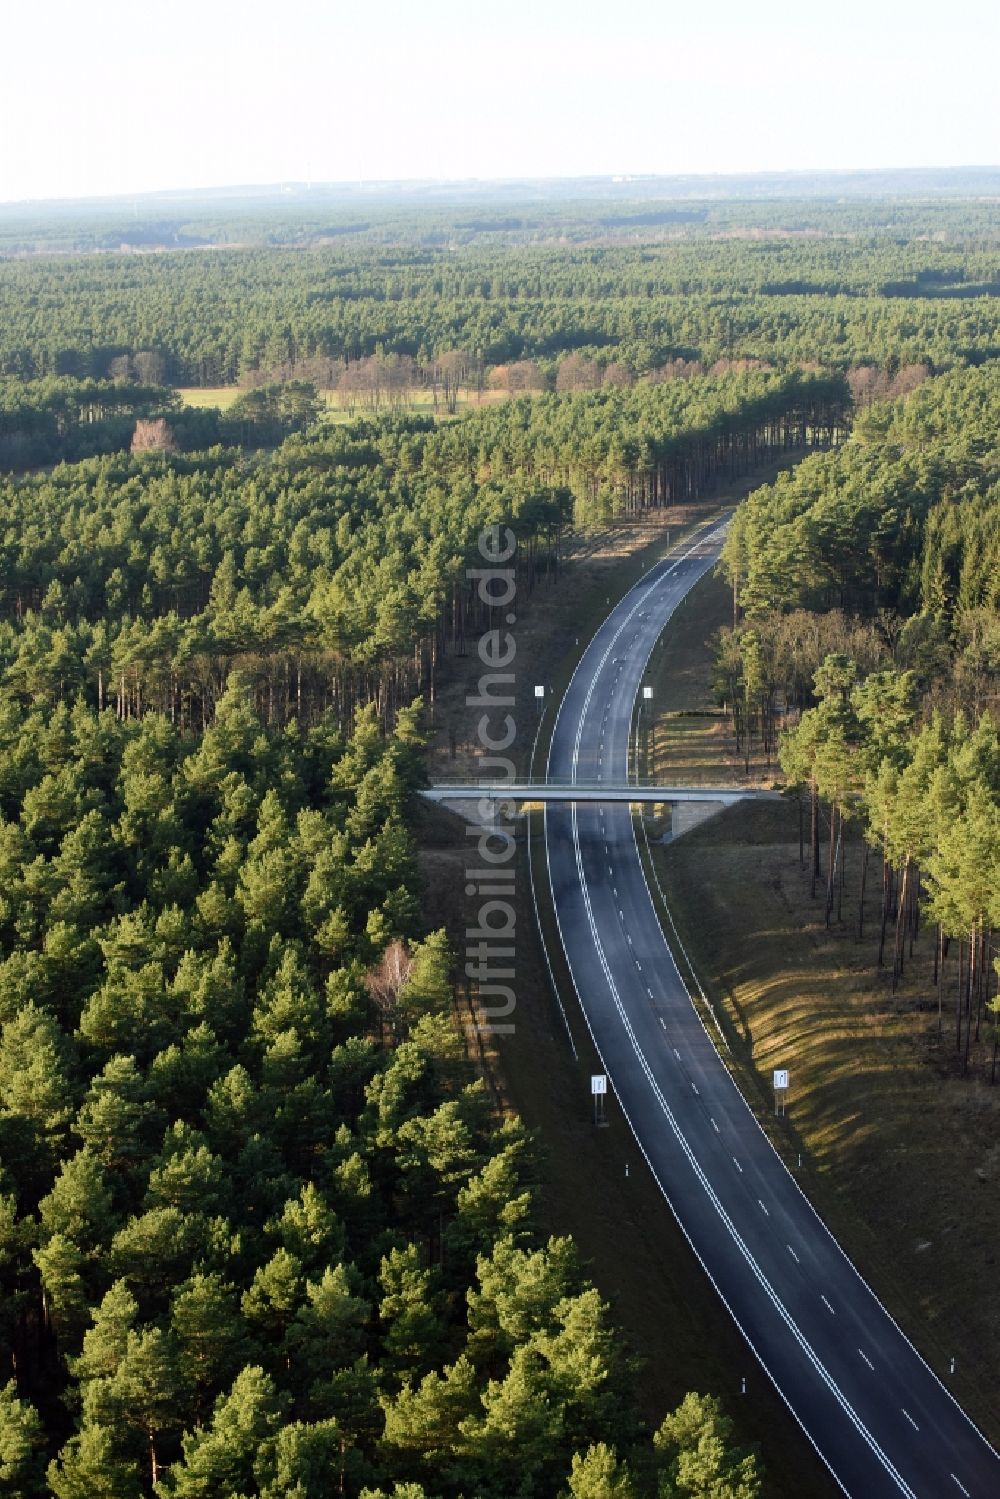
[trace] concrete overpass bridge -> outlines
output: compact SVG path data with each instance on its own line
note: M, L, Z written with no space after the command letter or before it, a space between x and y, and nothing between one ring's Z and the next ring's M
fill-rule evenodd
M425 797L433 802L468 801L478 799L500 801L542 803L554 802L705 803L728 805L745 800L777 800L781 793L725 786L644 785L619 781L591 780L566 781L554 779L524 780L511 782L483 779L460 782L437 783L422 791Z

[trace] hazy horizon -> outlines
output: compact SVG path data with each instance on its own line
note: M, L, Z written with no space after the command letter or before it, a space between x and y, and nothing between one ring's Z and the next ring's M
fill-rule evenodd
M131 192L40 197L0 198L2 210L94 207L202 205L328 201L334 204L470 204L477 200L498 204L505 195L511 203L546 202L575 195L597 199L707 201L751 198L773 188L775 197L823 197L835 186L847 196L924 194L965 195L1000 193L1000 160L995 163L957 163L945 166L930 165L777 169L737 172L583 174L551 176L424 177L312 181L293 179L215 183L199 186L183 183Z
M611 14L586 0L552 0L545 6L511 0L501 19L450 0L429 0L420 9L390 0L373 16L345 3L291 0L279 10L248 0L235 26L230 11L178 0L168 16L108 0L85 11L59 0L42 12L16 9L6 38L12 66L0 109L7 139L20 141L0 159L0 203L224 191L227 185L447 182L901 170L1000 160L1000 122L994 109L993 63L1000 34L995 8L981 0L954 0L943 28L938 8L844 1L833 29L825 15L805 13L791 0L765 0L750 13L734 0L712 0L695 14L651 0L628 0Z

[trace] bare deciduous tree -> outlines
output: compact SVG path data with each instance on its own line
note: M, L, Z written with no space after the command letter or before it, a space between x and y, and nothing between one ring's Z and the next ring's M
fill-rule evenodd
M608 364L604 370L602 384L607 387L629 387L633 382L633 374L628 365L618 361L614 361Z
M509 395L513 396L520 393L545 389L545 377L539 365L533 360L522 360L496 366L490 373L489 384L493 389L506 389Z
M896 399L908 394L925 381L930 376L930 367L925 363L902 366L892 381L889 392L891 398Z
M600 385L601 379L600 369L596 362L578 353L572 353L559 362L556 378L556 388L559 392L590 390L595 389Z
M365 987L380 1017L384 1037L392 1046L396 1039L399 998L409 978L412 967L412 957L405 942L397 938L387 946L377 963L365 976Z
M143 384L161 385L165 383L167 374L166 361L162 353L156 350L140 350L135 353L132 361L132 365L136 379Z
M137 420L131 443L131 451L135 453L153 450L169 452L178 452L178 446L175 435L165 418Z

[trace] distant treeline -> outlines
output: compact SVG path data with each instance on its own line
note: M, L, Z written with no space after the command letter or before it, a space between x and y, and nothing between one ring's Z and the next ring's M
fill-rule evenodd
M502 245L376 244L349 239L307 248L262 247L182 254L15 258L0 262L0 372L27 378L53 375L179 385L224 386L277 370L302 378L310 361L331 361L341 367L374 354L407 356L425 365L456 351L488 368L528 359L550 363L574 351L621 364L636 377L680 358L710 365L719 359L748 358L783 364L812 362L834 367L928 363L936 369L1000 353L1000 250L995 236L949 242L824 234L804 228L778 236L733 228L729 237L642 243L541 243L510 249Z
M242 190L69 203L0 205L0 254L167 250L211 246L310 245L352 238L371 246L406 245L446 250L475 243L512 249L528 244L679 236L705 239L725 234L822 235L896 242L918 237L982 242L996 235L994 202L1000 190L1000 170L988 167L851 173L770 173L747 176L556 180L526 183L396 185L348 184L296 184Z

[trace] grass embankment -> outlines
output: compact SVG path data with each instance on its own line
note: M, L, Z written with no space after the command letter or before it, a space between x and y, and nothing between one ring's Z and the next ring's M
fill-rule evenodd
M759 1445L768 1473L767 1493L777 1499L823 1498L835 1492L832 1483L705 1279L611 1099L607 1129L594 1129L588 1076L599 1068L563 962L548 901L541 900L542 922L566 1014L564 1023L550 986L535 923L525 853L525 821L519 823L521 849L515 905L517 917L515 1033L492 1041L480 1058L495 1096L539 1133L545 1231L573 1235L596 1283L643 1365L639 1389L645 1415L654 1424L691 1388L719 1393L738 1423L741 1439ZM610 527L599 535L579 539L557 582L517 601L519 760L525 769L537 729L532 686L541 681L550 688L535 761L540 771L557 701L586 642L614 600L657 560L682 526L709 514L748 485L738 487L698 511L676 511ZM426 915L431 924L447 925L459 955L477 903L464 893L471 846L462 821L443 809L426 807L420 817L421 856L427 882ZM464 661L451 664L435 705L431 771L436 779L454 779L473 769L475 717L464 701L481 668L474 652ZM540 817L534 816L531 841L540 897L545 889ZM566 1034L567 1023L579 1058L575 1059Z
M778 767L765 764L756 752L748 762L738 750L728 717L715 702L711 690L711 655L706 643L719 627L731 622L732 603L729 587L711 572L683 599L654 651L646 681L653 687L654 722L642 732L643 771L661 784L712 784L769 785Z
M946 993L943 1043L938 1043L931 932L920 937L896 995L876 967L881 884L876 860L869 871L863 939L856 939L862 851L856 829L848 844L842 923L824 927L824 888L811 900L809 876L800 866L798 807L792 802L736 805L653 855L678 927L709 996L726 1015L743 1084L790 1165L851 1256L929 1360L995 1442L1000 1434L995 1392L1000 1382L1000 1310L994 1292L1000 1225L1000 1089L990 1089L986 1035L967 1079L960 1076L948 1017L955 990ZM660 719L658 743L659 765L683 765L686 779L720 780L729 769L725 734L697 713L710 711L710 653L703 641L727 617L728 599L717 581L704 581L671 643L686 715ZM773 1120L770 1075L774 1066L790 1067L792 1084L786 1121ZM947 1373L952 1355L958 1359L954 1378Z

